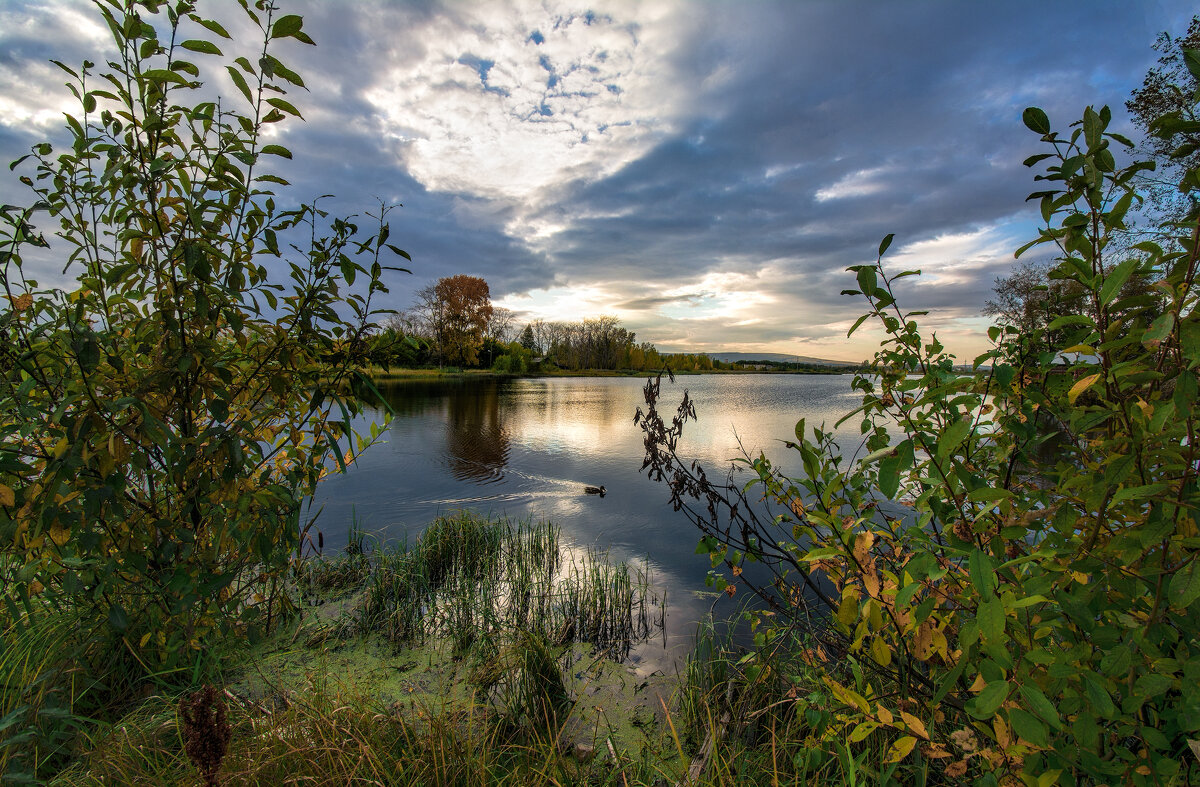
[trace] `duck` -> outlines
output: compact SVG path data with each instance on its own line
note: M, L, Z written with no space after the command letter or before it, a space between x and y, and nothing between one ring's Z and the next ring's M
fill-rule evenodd
M585 490L584 490L586 494L597 494L603 497L606 493L606 489L604 485L598 486L592 486L588 485L590 486L585 486Z

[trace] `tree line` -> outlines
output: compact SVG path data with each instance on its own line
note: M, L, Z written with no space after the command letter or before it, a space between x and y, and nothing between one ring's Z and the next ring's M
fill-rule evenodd
M732 368L701 353L662 353L649 342L638 342L635 333L622 325L616 316L606 315L574 322L554 322L536 318L519 329L514 311L491 304L489 284L483 278L466 275L447 276L418 290L411 307L390 316L369 339L371 361L379 366L411 368L453 366L465 368L488 368L503 373L525 373L540 368L546 370L644 370L703 371Z

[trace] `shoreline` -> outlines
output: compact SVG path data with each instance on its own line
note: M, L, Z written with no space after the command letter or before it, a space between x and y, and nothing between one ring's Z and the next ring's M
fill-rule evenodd
M459 369L452 367L441 369L413 369L405 368L387 369L373 367L361 370L375 382L409 380L462 379L476 378L527 379L576 377L581 378L628 377L645 377L659 374L659 370L606 370L600 369L578 370L556 370L518 374L494 372L488 369ZM673 374L679 376L722 375L791 375L836 376L854 374L859 370L857 366L844 371L824 370L673 370Z

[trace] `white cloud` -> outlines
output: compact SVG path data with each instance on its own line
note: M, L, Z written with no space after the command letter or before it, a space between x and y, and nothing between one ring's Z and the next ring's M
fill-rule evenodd
M555 187L573 179L596 180L615 172L675 130L677 117L687 105L688 88L673 79L668 59L674 46L673 7L667 4L584 6L568 0L559 3L454 7L457 13L438 15L422 33L423 52L397 52L365 94L383 120L385 132L402 141L400 149L407 170L427 188L527 204L551 199ZM545 229L516 224L508 229L523 237L547 234Z
M62 85L71 77L47 61L10 58L0 58L0 123L14 128L36 128L39 133L63 125L63 112L77 111L78 103ZM109 32L89 6L67 0L53 0L34 6L17 5L0 9L0 49L9 49L8 41L30 41L45 42L68 41L98 50L110 37ZM67 58L65 63L73 68L78 66Z
M923 274L917 281L919 286L945 286L971 283L972 278L969 274L983 268L1004 271L1011 263L1013 249L1019 245L1019 235L1014 233L1014 227L1004 222L968 232L945 234L905 245L892 255L884 258L888 273L919 268Z
M815 195L816 199L821 202L831 200L866 196L884 191L888 184L882 179L893 171L891 167L885 166L860 170L843 177L831 185L817 191Z

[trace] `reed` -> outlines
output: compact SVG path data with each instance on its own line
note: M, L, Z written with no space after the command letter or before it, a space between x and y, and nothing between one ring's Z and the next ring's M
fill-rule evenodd
M652 592L648 573L641 568L609 561L606 554L595 550L568 548L560 543L558 529L549 523L492 519L466 512L434 521L412 546L404 543L377 551L367 557L364 597L356 617L361 631L380 631L396 644L411 645L442 638L450 643L455 656L464 655L479 638L511 638L513 632L532 632L558 647L581 641L616 659L626 657L635 643L649 635L663 620L652 621L649 608L659 600Z

